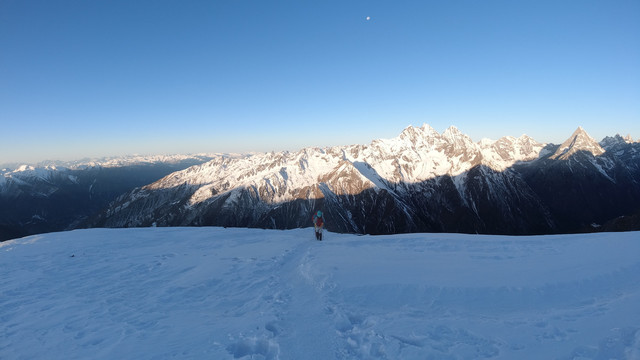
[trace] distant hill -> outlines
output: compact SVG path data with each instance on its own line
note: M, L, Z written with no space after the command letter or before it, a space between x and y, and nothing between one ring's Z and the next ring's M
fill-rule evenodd
M23 165L13 169L3 169L0 173L0 241L33 234L73 229L101 210L118 196L135 188L155 181L171 173L209 160L213 157L207 155L195 156L134 156L72 162L50 162L33 166Z

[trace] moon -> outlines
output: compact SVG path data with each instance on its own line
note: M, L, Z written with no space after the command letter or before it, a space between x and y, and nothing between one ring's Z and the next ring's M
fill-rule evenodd
M369 16L367 16L366 19L368 21L372 18Z

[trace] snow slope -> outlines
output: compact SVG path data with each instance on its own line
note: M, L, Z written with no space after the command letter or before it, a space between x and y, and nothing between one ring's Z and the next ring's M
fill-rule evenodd
M314 242L311 229L282 231L270 230L207 228L151 228L143 229L93 229L33 236L0 244L0 359L15 359L399 359L640 359L640 233L610 233L533 237L478 236L443 234L420 234L385 236L359 236L328 233L323 242Z

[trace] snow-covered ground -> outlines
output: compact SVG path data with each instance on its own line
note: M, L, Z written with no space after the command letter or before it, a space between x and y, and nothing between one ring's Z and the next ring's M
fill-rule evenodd
M33 236L0 244L0 359L18 359L428 359L640 359L640 233L610 233L533 237L478 236L443 234L419 234L388 236L360 236L328 233L323 242L314 241L311 228L286 231L209 228L152 228L144 229L95 229Z

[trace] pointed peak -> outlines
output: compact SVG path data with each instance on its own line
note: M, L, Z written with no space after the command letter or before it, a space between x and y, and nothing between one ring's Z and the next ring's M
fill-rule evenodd
M443 132L442 135L445 138L455 142L459 140L456 139L459 139L467 137L467 136L462 133L458 128L452 125ZM470 138L469 141L471 141Z
M543 145L537 141L533 138L525 134L522 134L518 139L517 137L516 142L520 144L535 145Z
M581 126L577 126L579 127L573 132L572 136L581 135L585 135L589 136L585 129Z
M605 151L596 140L589 135L580 125L569 138L564 142L560 146L556 152L551 158L556 159L567 160L572 155L578 152L590 152L592 155L597 156L603 154Z
M440 135L432 127L424 123L422 127L415 127L411 125L405 128L402 132L399 137L404 140L408 140L414 142L419 138L427 138Z
M424 123L421 128L422 132L430 136L437 135L439 135L439 133L432 127L426 123Z
M411 139L417 136L418 134L419 128L414 127L413 125L409 125L401 132L400 137L400 138L404 139L407 138Z
M597 143L597 142L594 138L589 135L585 129L580 126L574 131L574 132L571 137L583 137L589 140L589 141Z
M443 134L462 134L462 133L456 126L452 125L444 131Z
M454 126L450 126L449 128L444 131L441 138L446 142L455 147L461 149L470 149L476 145L471 138L467 135L461 132L458 128Z
M443 132L442 135L445 138L453 139L460 138L468 138L469 141L472 141L470 137L462 132L455 126L452 125Z
M426 131L430 131L434 130L429 124L425 123L422 125L422 129Z

